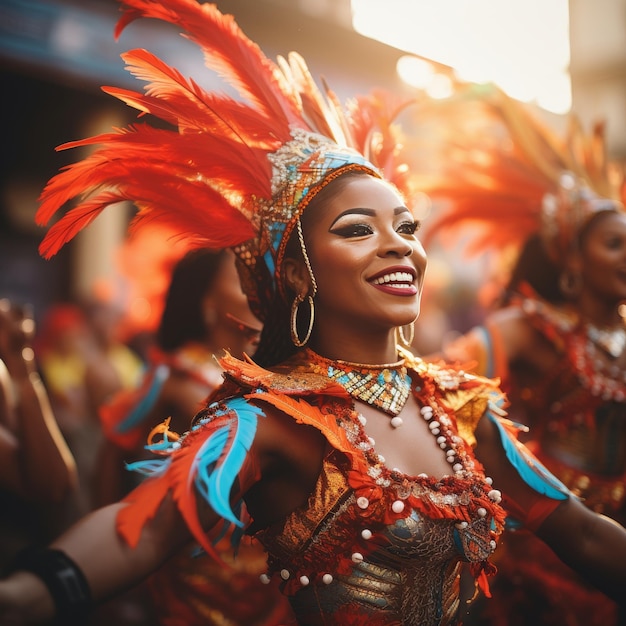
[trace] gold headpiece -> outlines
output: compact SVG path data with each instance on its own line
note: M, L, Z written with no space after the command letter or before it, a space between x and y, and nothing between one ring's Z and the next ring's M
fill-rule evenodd
M138 209L132 228L148 220L164 223L199 246L234 249L243 286L255 314L263 321L277 287L284 246L302 210L327 180L354 168L388 179L403 192L410 192L405 166L398 160L402 141L393 120L409 102L397 102L382 93L359 99L343 109L330 89L322 93L313 81L303 59L295 53L272 62L241 31L231 16L222 14L214 5L188 0L120 0L125 13L116 27L116 36L132 21L140 17L158 18L180 26L184 36L198 44L204 54L205 64L238 90L241 100L207 91L146 50L133 50L122 55L131 74L147 83L144 93L111 87L103 89L143 114L150 114L168 123L170 128L156 128L144 123L65 145L60 149L91 145L99 146L90 156L70 166L50 180L42 194L37 221L44 226L69 201L79 196L79 203L50 228L39 251L48 258L111 204L130 199Z

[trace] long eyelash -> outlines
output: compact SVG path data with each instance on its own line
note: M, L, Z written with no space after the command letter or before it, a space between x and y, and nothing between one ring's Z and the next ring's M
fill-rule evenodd
M409 226L412 230L411 229L411 234L415 234L421 227L421 222L417 220L413 221L411 221L403 222L399 227Z
M364 229L368 231L368 234L372 232L371 226L367 224L356 223L340 227L340 228L333 229L329 232L342 236L359 236L354 233L360 229Z

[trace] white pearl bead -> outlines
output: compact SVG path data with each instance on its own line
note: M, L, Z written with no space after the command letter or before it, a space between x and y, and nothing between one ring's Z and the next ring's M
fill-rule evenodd
M490 542L490 546L493 552L496 549L497 545L496 541L495 540L491 540Z
M371 539L372 535L372 534L371 530L367 529L363 529L365 530L362 530L361 535L363 539L367 540Z
M494 490L489 491L488 496L490 499L497 503L501 502L502 496L502 492L496 489L492 489Z
M398 428L403 425L403 420L400 416L396 416L391 419L391 426L394 428Z
M437 421L431 421L428 426L431 430L431 431L440 427L440 423Z
M436 442L441 445L446 443L446 438L443 436L438 436Z
M462 521L457 523L456 522L455 527L458 529L462 530L468 527L469 526L468 522L464 521Z
M366 417L360 414L359 414L358 418L362 425L365 426L367 422L367 421Z
M374 438L370 437L368 437L368 440L370 444L372 447L375 446L375 442Z
M354 563L359 563L363 562L364 558L362 554L357 552L356 552L352 554L351 559Z
M365 496L364 498L363 496L358 498L356 502L358 507L362 509L367 509L369 505L369 501Z
M455 463L452 468L455 472L460 472L462 469L463 471L463 465L460 463Z
M327 573L328 574L324 574L322 578L322 582L327 585L333 582L333 577L331 574Z
M300 577L300 583L304 586L305 586L309 585L310 581L308 577L303 575L303 576Z
M485 508L481 507L477 509L477 514L481 517L485 517L487 514L487 512Z
M486 477L485 480L486 483L490 485L494 484L493 483L493 479L490 477Z
M270 577L266 574L264 573L260 575L259 578L262 584L269 584L270 582Z
M280 573L281 578L284 580L288 580L290 576L290 572L286 569L282 569Z
M396 513L400 513L404 510L405 506L404 504L401 500L397 500L393 502L392 506L392 510Z

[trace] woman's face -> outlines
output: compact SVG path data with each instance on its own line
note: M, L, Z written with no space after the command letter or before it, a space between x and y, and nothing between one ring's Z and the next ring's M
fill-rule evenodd
M426 262L425 252L416 235L418 224L396 191L381 180L368 176L355 176L341 183L343 187L327 201L316 207L314 215L304 224L304 238L319 292L315 296L316 330L323 324L365 330L385 330L410 323L418 316Z
M584 238L581 249L581 269L585 287L597 297L607 301L617 302L626 299L626 214L615 212L608 212L595 218Z
M251 311L246 297L242 290L235 263L235 256L231 251L227 251L220 264L218 272L204 300L204 306L210 313L214 333L216 325L234 327L240 324L244 327L260 330L261 324Z

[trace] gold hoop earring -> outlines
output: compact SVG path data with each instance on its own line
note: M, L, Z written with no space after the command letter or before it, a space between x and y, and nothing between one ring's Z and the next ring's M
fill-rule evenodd
M317 283L315 277L313 273L312 267L306 248L304 240L300 218L298 218L296 224L298 237L301 250L306 267L311 280L312 289L312 293L310 297L314 297L317 292ZM302 303L303 299L300 300Z
M559 288L563 295L570 299L572 299L579 295L582 289L583 281L581 274L565 271L559 276Z
M407 339L404 334L404 327L398 327L397 332L400 342L405 348L411 349L415 334L415 323L414 321L407 325L409 329L409 336Z
M306 296L310 308L309 323L307 331L305 336L302 340L299 338L297 326L297 318L299 306L305 300L305 296L298 294L294 299L291 308L290 325L291 339L293 344L297 347L303 347L309 341L313 328L315 312L313 296L311 295Z

